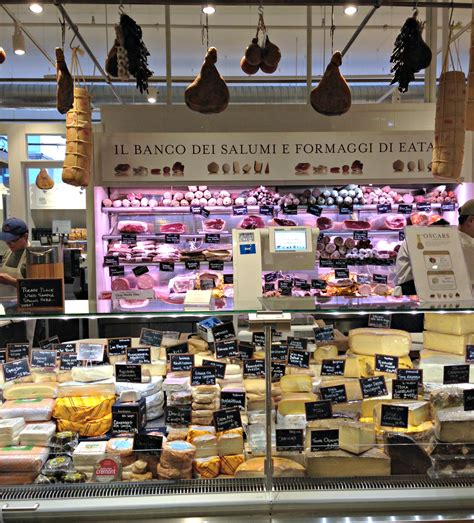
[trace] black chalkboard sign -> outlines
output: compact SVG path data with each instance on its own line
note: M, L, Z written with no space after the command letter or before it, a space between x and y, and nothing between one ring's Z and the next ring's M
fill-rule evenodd
M214 367L208 366L201 366L197 367L193 367L191 371L191 386L208 385L215 385L216 381L216 372Z
M173 355L182 354L187 354L189 350L188 348L188 344L189 343L185 342L184 343L180 343L166 348L165 350L166 350L167 361L170 361L170 357Z
M401 400L406 399L411 399L415 400L418 399L418 382L410 380L401 380L397 379L392 381L392 398Z
M366 230L361 230L359 231L354 231L353 234L353 239L356 241L364 241L368 239L368 231Z
M308 205L307 209L307 213L318 217L321 216L323 208L319 206L314 204L310 204L312 205Z
M236 407L220 410L213 413L214 423L216 428L216 432L220 432L224 431L238 428L242 427L240 412L240 408Z
M216 343L235 338L235 332L234 325L231 321L217 325L212 328L212 332L215 344Z
M212 244L216 244L220 243L220 234L216 233L207 233L209 234L205 234L205 243Z
M201 206L200 211L201 216L205 217L205 218L209 217L211 213L210 212L209 210Z
M191 418L192 410L191 405L183 405L171 406L167 405L165 409L165 421L167 425L178 427L188 427L191 423Z
M257 346L262 347L266 346L265 345L265 333L263 332L253 332L252 335L252 343Z
M208 266L209 270L218 271L223 271L224 267L224 261L220 260L210 260Z
M409 406L392 405L388 404L381 404L381 420L380 425L382 426L389 427L408 428Z
M155 456L160 455L162 447L163 441L163 436L157 434L135 433L134 436L133 450L137 452L140 458L141 453Z
M23 343L8 343L6 349L7 357L7 361L11 361L18 360L26 358L29 358L30 348L30 344L27 342Z
M142 370L141 365L129 364L115 364L115 381L117 382L142 383Z
M76 353L77 349L77 347L76 343L68 342L64 342L66 343L61 343L55 346L55 350L59 353Z
M307 349L308 340L304 338L294 337L288 337L287 340L287 344L289 349L293 349L301 351L306 351Z
M180 238L180 234L174 233L168 233L170 234L165 234L165 243L170 244L179 244L181 240Z
M287 362L288 366L303 368L309 368L309 364L310 354L309 352L300 351L289 349L288 352L288 358Z
M33 349L31 352L30 363L31 367L40 368L56 368L56 360L57 352L54 350L37 349Z
M321 372L321 376L344 376L345 366L346 360L325 359L322 361Z
M159 270L162 272L174 272L175 268L175 266L174 262L160 262L159 265Z
M448 365L444 366L443 371L443 384L450 384L469 383L470 365L466 364L467 365Z
M225 358L235 358L239 356L239 352L237 340L227 340L215 344L215 350L216 358L220 359Z
M142 328L139 341L140 345L156 347L160 347L162 340L162 332L155 330L146 328Z
M328 429L326 430L311 430L310 435L310 446L311 452L327 451L332 450L339 450L339 429Z
M399 358L395 356L390 356L386 355L376 354L375 357L375 370L379 372L391 373L393 374L397 373L399 362Z
M151 347L132 347L127 349L127 362L135 364L151 364Z
M124 266L120 266L118 265L116 266L109 266L109 276L111 277L118 276L116 277L124 276L125 274L125 270Z
M287 205L283 205L282 212L287 215L297 215L297 205L295 204L289 204Z
M369 398L383 396L388 394L384 376L373 376L375 377L363 378L359 379L362 395L364 399Z
M400 380L416 381L418 384L422 384L423 380L423 370L421 369L398 369L397 374L397 379Z
M244 392L222 391L220 395L220 404L222 409L224 409L233 407L237 407L241 409L246 409L246 393Z
M0 364L2 364L6 362L7 360L6 349L0 349Z
M107 351L109 356L112 355L116 356L125 355L128 348L130 348L132 344L132 339L129 337L125 338L109 338L107 341L107 345L108 349Z
M64 311L64 288L63 279L59 278L45 279L28 279L27 278L17 280L18 310L39 311Z
M230 285L234 283L234 275L232 274L224 274L223 277L223 283L227 285Z
M281 344L277 343L278 344L272 344L271 351L271 360L274 361L285 361L286 363L288 356L288 348L285 344Z
M392 211L392 207L390 203L387 203L383 204L378 204L377 207L377 213L380 214L384 214L389 213Z
M291 451L296 452L300 452L304 451L304 433L303 429L280 429L276 428L276 450L279 452Z
M274 208L273 206L269 205L263 205L259 206L259 214L262 215L273 216Z
M103 262L105 266L109 267L110 266L115 266L119 265L119 257L116 255L105 255L104 258Z
M28 376L31 374L28 361L27 359L18 360L9 362L3 364L3 369L4 379L6 382Z
M444 212L448 212L455 211L455 203L453 202L443 202L445 203L441 203L441 210Z
M398 207L398 211L396 211L400 214L407 214L411 215L413 211L413 205L409 204L399 204Z
M314 289L325 290L327 286L327 285L326 281L319 279L312 279L311 282L311 287Z
M238 358L244 361L252 358L255 351L255 348L253 344L245 343L247 342L238 342L238 346L239 354Z
M135 276L139 276L145 274L149 272L149 268L147 266L143 265L142 266L138 266L133 268L132 271L133 272Z
M333 264L333 267L337 268L346 269L347 269L348 265L348 260L343 258L337 258L332 260Z
M243 364L243 373L244 377L256 377L260 378L265 376L265 359L256 359L254 360L245 360Z
M214 367L215 371L215 375L217 379L224 379L225 375L226 365L225 363L219 362L216 361L203 359L202 364L204 365L202 366L207 366Z
M333 325L328 325L321 327L317 327L313 329L314 336L316 343L322 343L320 342L330 341L334 339L334 329Z
M390 328L392 318L390 314L369 314L368 323L368 327L381 328Z
M323 401L306 402L305 405L306 418L308 422L309 421L320 419L327 419L332 418L332 409L331 402L327 400L321 400Z
M249 214L248 213L248 209L246 205L234 205L233 208L233 215L240 216Z
M170 354L170 364L171 372L191 372L191 370L194 365L194 354Z
M432 207L430 202L421 202L416 204L416 207L418 211L427 212L431 212L432 208Z
M343 403L347 402L347 395L345 385L337 385L325 387L320 387L320 392L322 400L327 400L333 403Z
M122 233L121 236L121 243L125 245L135 245L137 242L137 234L135 233Z
M78 360L83 361L89 361L102 362L104 358L104 345L99 343L79 343L78 353L77 354Z
M55 335L44 340L40 340L38 343L39 347L46 350L51 350L55 347L54 346L60 343L59 336Z
M351 205L343 205L339 206L339 214L344 215L348 215L353 213L353 206Z
M463 391L463 396L464 410L466 411L470 411L474 410L474 389L468 389Z
M387 284L388 278L388 276L383 274L373 274L373 276L372 277L374 282L377 283Z
M200 263L199 261L191 260L186 260L185 263L185 269L188 270L199 270L200 268Z
M201 206L195 205L191 205L190 207L190 211L192 214L196 214L200 215L201 213Z
M466 363L474 363L474 345L468 345L470 344L466 345Z
M59 369L62 370L70 370L75 367L81 366L81 361L80 363L77 359L77 354L75 353L61 353L60 356L60 360Z
M283 376L285 375L286 369L286 365L283 363L273 362L272 360L271 365L271 376L272 382L276 382L280 381Z

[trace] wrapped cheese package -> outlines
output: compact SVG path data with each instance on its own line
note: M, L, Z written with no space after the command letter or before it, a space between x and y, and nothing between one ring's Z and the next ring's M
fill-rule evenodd
M44 423L33 423L29 424L21 431L20 436L20 445L32 445L44 447L48 447L52 436L53 436L56 431L56 426L54 422L48 422Z
M26 422L31 421L49 421L55 404L55 400L51 398L28 399L8 400L0 407L0 417L4 419L11 418L23 418Z
M69 431L76 432L83 437L96 437L104 435L110 430L112 423L112 413L105 416L94 420L90 420L86 422L80 421L73 421L62 419L57 419L57 426L59 431Z
M46 461L50 450L46 447L24 446L12 446L10 447L4 447L0 448L0 472L12 473L23 472L39 472Z
M8 419L0 419L0 446L6 446L17 445L19 441L19 436L21 432L25 426L25 420L22 418L12 418Z
M76 397L58 398L54 409L53 416L58 419L79 422L86 422L92 420L96 420L110 414L112 410L112 406L115 401L115 396L92 396L90 397Z
M221 465L220 472L221 474L233 476L238 468L245 460L243 454L238 455L233 455L221 456Z
M157 466L158 479L192 479L192 466L195 455L196 448L192 444L182 441L178 441L167 442L163 447L159 463Z
M54 383L38 383L34 384L24 383L19 383L15 384L7 385L3 388L3 399L6 400L28 399L47 398L56 398L58 391L57 385Z
M210 479L215 478L219 475L221 463L219 456L212 456L208 457L204 457L198 458L193 462L193 470L195 478L206 479Z
M115 394L115 383L113 379L109 380L106 380L102 382L85 384L73 381L59 384L58 391L58 398L75 397L107 396Z

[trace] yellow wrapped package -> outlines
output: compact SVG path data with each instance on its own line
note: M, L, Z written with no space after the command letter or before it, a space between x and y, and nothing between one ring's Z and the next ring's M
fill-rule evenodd
M244 457L241 453L240 455L229 455L220 457L221 461L220 473L226 475L233 476L238 467L244 462Z
M193 470L195 478L208 479L216 478L219 474L221 463L219 456L212 456L210 457L198 458L193 461Z
M53 417L59 420L66 420L74 422L85 422L97 420L111 414L112 406L115 401L115 396L93 396L83 397L75 396L73 397L58 398L53 411ZM71 429L63 429L66 430L73 430Z
M110 430L112 423L112 415L111 413L101 418L87 421L71 421L64 419L57 419L58 432L69 431L77 432L81 437L93 437L105 435Z

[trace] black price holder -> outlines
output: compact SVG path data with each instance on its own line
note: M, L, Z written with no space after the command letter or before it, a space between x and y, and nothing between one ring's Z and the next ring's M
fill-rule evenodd
M167 347L166 347L165 351L166 351L167 362L169 362L172 355L183 354L187 354L189 350L187 342L183 342L178 344Z
M271 360L274 361L286 362L288 357L288 349L287 345L278 343L276 344L272 344L271 353Z
M45 368L54 369L56 366L56 360L57 354L56 350L34 349L31 352L30 362L30 366L36 368Z
M322 401L306 402L305 405L306 418L308 422L311 421L321 419L327 419L332 418L332 409L331 402L327 400L320 400Z
M257 346L262 347L266 346L265 345L265 333L263 332L253 332L252 335L252 343Z
M332 325L328 325L321 327L317 327L313 329L315 341L318 343L335 340L334 339L335 335L334 334L334 326Z
M192 410L191 405L179 405L175 406L166 406L165 411L165 424L176 427L187 427L191 424Z
M470 411L474 410L474 389L468 389L463 391L463 398L464 410L466 411Z
M82 366L82 362L79 362L77 358L77 354L75 353L60 353L60 358L59 369L62 370L70 370L75 367Z
M151 364L151 347L132 347L127 349L127 363L136 364Z
M203 366L207 366L212 367L215 369L215 377L218 379L224 379L225 375L226 365L225 363L219 362L213 360L209 360L203 359L202 364Z
M391 327L391 323L392 317L390 314L369 314L368 323L368 327L381 328L389 328Z
M409 407L405 406L386 404L381 404L381 418L380 425L385 427L408 428Z
M139 344L141 345L155 347L160 347L162 340L162 332L155 330L146 328L142 328L139 340Z
M198 367L193 367L191 371L191 386L208 385L216 385L216 372L214 367L208 366L200 366Z
M109 338L107 341L107 351L109 356L116 356L125 355L128 348L130 348L133 340L129 337L125 338Z
M276 382L280 381L283 376L285 375L286 371L286 365L283 363L273 362L272 360L271 365L271 376L272 382Z
M246 392L222 391L220 396L221 408L224 409L228 408L237 407L243 410L246 408Z
M316 430L312 429L310 433L310 446L311 452L316 452L334 450L339 450L339 429L330 429Z
M279 452L304 452L304 433L303 429L282 429L276 428L276 450Z
M238 428L242 427L242 423L240 413L240 409L236 407L220 410L213 413L214 423L216 428L216 432L221 432Z
M59 344L55 346L55 350L59 353L76 353L77 351L77 347L76 343L69 342L65 342Z
M139 276L145 274L149 272L149 268L147 266L143 265L132 268L132 273L133 271L134 275L138 277Z
M238 344L237 340L233 339L234 340L226 340L219 342L215 344L215 350L216 358L220 359L227 358L237 358L239 355L239 351Z
M227 322L225 323L219 324L212 328L212 332L215 344L227 340L231 339L235 339L235 333L234 324L231 322Z
M115 378L116 382L141 383L142 381L142 369L141 365L137 364L115 364Z
M170 366L171 372L191 372L194 365L194 354L170 354Z
M96 343L79 343L77 355L77 359L81 361L98 362L102 362L104 358L104 344Z
M27 342L23 343L7 343L6 350L6 355L7 361L11 361L18 360L26 358L29 358L30 350L30 344Z
M337 385L325 387L320 387L320 391L321 397L324 400L330 401L332 403L347 403L347 395L345 385L341 384L342 385Z
M59 336L55 335L44 340L40 340L38 344L39 344L39 348L46 350L53 350L54 346L60 343Z
M139 433L135 433L134 436L133 450L137 452L138 457L144 453L148 455L152 455L159 456L161 452L163 441L163 436L156 434Z
M238 342L238 346L239 354L238 358L243 361L247 360L252 359L255 351L255 346L252 344L244 342Z
M288 337L287 340L288 349L292 349L300 351L306 351L307 349L308 341L306 338L292 337Z
M245 360L243 366L243 373L244 377L260 378L265 377L265 359L251 359L249 360Z
M467 365L445 365L443 371L443 384L454 384L469 383L470 365L466 364Z
M375 377L361 378L360 377L359 381L362 393L364 399L375 397L386 396L388 393L384 376L373 376Z
M395 356L391 356L379 354L375 354L375 371L396 374L398 369L399 362L399 358Z
M423 369L398 369L397 374L397 380L416 381L421 386L423 382Z
M29 364L27 358L19 360L11 361L3 364L3 370L4 378L6 382L25 377L31 375Z
M323 359L321 367L321 376L344 376L345 366L345 360L339 359Z
M303 368L309 368L310 353L302 351L289 349L288 352L288 358L287 362L288 366Z
M419 392L418 381L402 380L397 379L392 382L392 399L403 400L408 399L417 400Z

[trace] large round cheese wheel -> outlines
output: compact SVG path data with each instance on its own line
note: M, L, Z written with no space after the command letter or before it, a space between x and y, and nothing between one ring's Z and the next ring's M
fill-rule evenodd
M305 468L297 462L286 458L274 457L273 460L274 472L274 476L279 477L304 477L306 474ZM265 472L264 465L264 457L257 457L244 462L237 469L235 473L235 477L245 478L264 477Z

